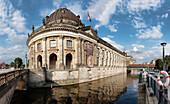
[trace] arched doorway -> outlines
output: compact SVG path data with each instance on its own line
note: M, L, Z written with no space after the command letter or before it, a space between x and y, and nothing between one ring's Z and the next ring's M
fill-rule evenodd
M70 53L66 55L66 69L71 69L72 67L71 68L72 64L72 55Z
M56 54L52 53L50 56L50 69L56 69L57 62L57 58Z
M37 69L42 68L42 56L40 55L38 55L37 60L37 68L39 68Z

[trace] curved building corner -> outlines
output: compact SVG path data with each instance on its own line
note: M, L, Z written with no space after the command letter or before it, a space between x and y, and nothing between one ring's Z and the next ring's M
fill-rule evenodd
M34 79L29 78L34 81L38 80L39 82L43 83L47 80L52 81L59 83L68 82L75 82L79 83L98 79L122 73L126 73L126 53L119 50L105 41L98 37L97 32L90 26L85 26L81 21L79 15L77 16L66 8L60 8L53 13L49 16L46 16L46 19L43 19L43 26L39 27L38 29L34 30L34 26L32 29L32 33L28 35L27 45L29 49L29 68L32 72L37 73L37 77L34 77ZM43 71L45 67L46 71Z

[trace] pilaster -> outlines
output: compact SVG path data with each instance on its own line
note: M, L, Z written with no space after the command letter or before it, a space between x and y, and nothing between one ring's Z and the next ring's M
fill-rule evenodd
M58 62L58 68L61 69L59 70L64 69L64 62L63 64L64 61L63 54L64 56L63 51L64 47L62 46L64 46L63 41L63 37L64 36L60 35L58 41L59 54L58 59L59 57Z
M82 55L81 53L82 59L81 58L82 61L82 65L84 65L85 64L84 59L84 53L85 55L84 50L84 40L81 41L81 45L82 49L81 47L82 51Z
M45 65L47 65L47 61L46 52L46 38L43 38L42 41L42 51L43 49L42 58L42 67L48 67Z

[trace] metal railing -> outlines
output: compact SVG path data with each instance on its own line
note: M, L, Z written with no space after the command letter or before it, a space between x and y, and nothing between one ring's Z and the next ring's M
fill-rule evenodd
M169 89L163 89L163 87L158 85L160 84L157 83L157 78L156 78L152 75L148 74L147 77L147 87L151 87L153 91L154 92L152 96L156 96L156 98L157 98L159 103L157 104L169 104L170 102L170 100L168 98L168 94L167 93Z
M9 85L7 84L19 77L23 76L28 73L28 69L24 69L22 70L16 70L5 73L0 74L0 87L5 85Z

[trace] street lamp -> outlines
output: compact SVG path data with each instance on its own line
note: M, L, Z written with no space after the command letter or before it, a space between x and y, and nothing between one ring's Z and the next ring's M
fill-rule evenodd
M164 42L160 44L163 46L163 70L167 71L165 69L165 64L164 51L164 47L165 47L167 43Z

